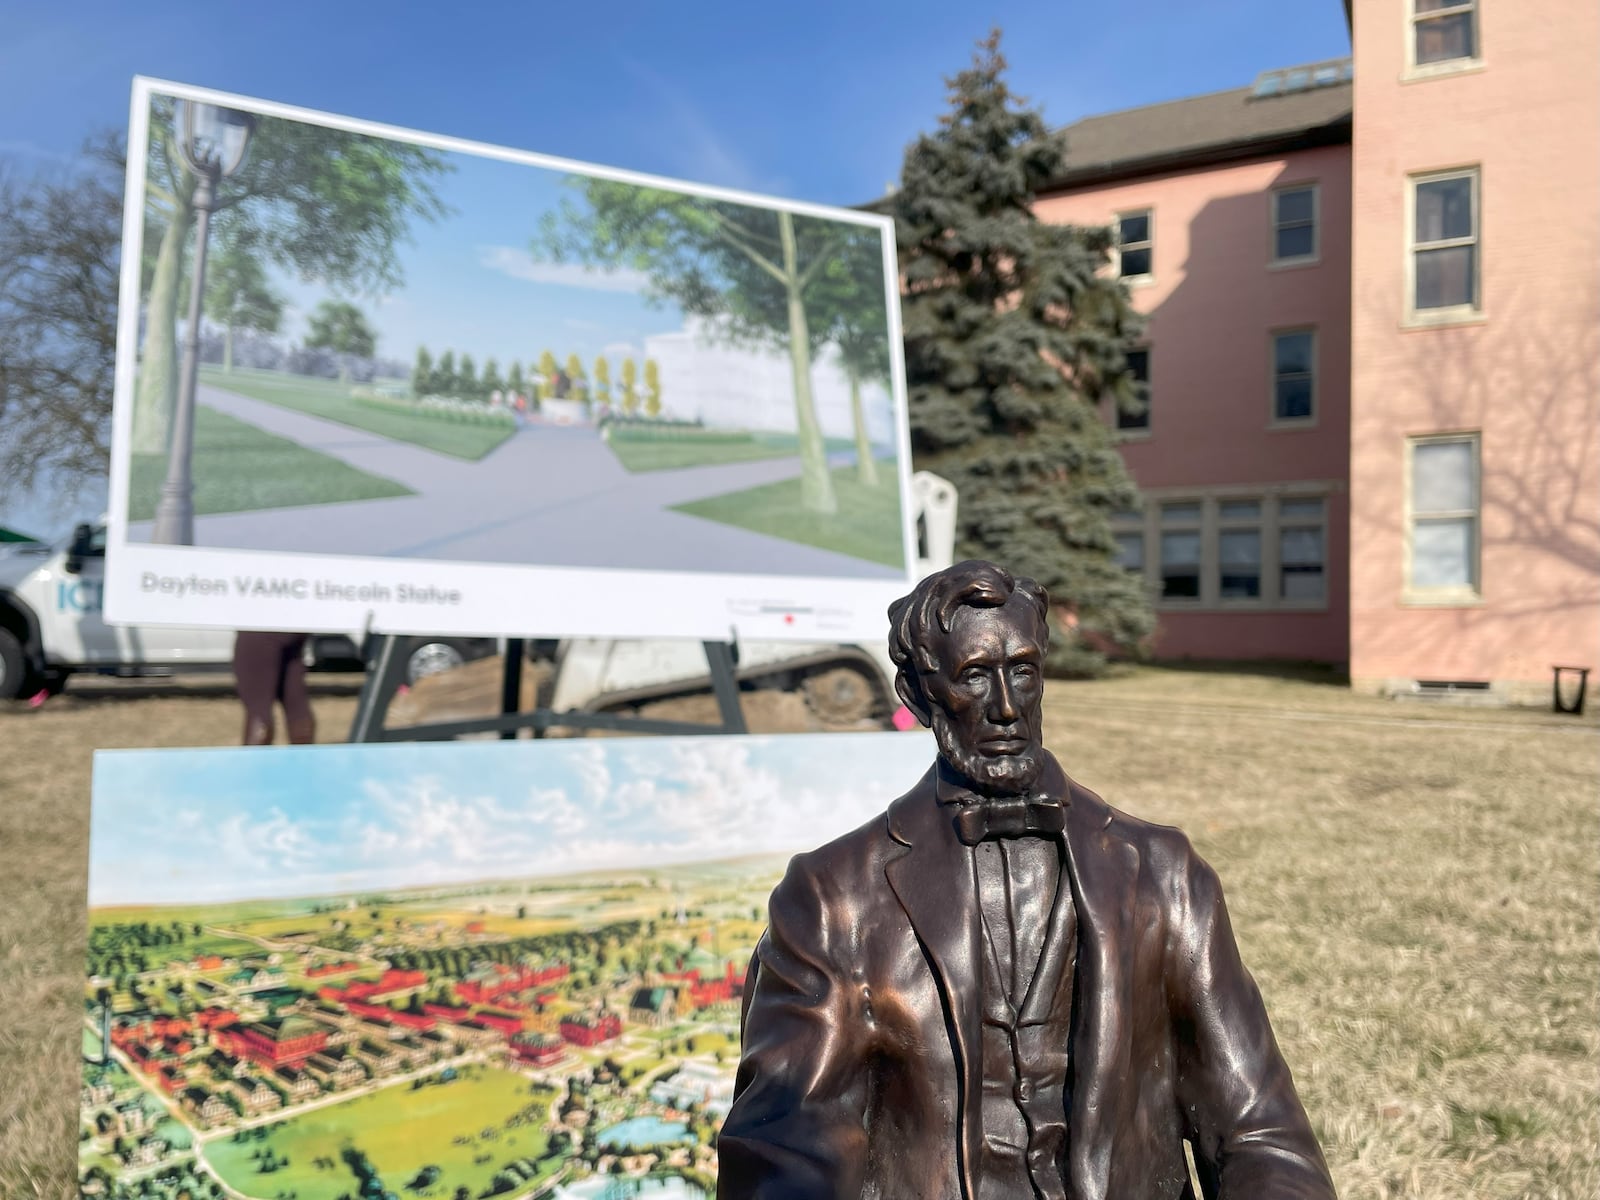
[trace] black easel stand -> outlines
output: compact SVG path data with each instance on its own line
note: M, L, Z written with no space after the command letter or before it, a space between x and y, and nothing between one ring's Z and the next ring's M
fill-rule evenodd
M670 735L747 733L735 672L735 649L729 642L702 642L721 719L717 725L571 710L563 713L541 707L521 712L520 695L526 640L518 638L506 639L500 715L390 729L383 727L389 706L404 679L405 659L400 651L403 639L379 634L375 658L363 685L347 742L358 743L450 740L467 734L497 733L502 740L514 739L521 729L529 729L536 739L552 728Z

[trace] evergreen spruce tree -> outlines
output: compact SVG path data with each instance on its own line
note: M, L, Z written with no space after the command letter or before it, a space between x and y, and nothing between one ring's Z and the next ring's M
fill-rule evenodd
M1060 673L1090 673L1104 662L1085 632L1133 650L1154 628L1151 602L1140 579L1117 565L1110 517L1139 501L1102 410L1107 402L1138 412L1143 403L1124 356L1143 328L1120 282L1098 272L1108 260L1111 231L1044 224L1031 211L1035 193L1056 175L1064 160L1064 141L1005 87L998 30L982 43L971 67L949 80L951 105L937 132L921 137L906 151L901 188L893 199L904 284L903 311L912 444L917 466L950 479L959 494L957 557L984 557L1039 581L1075 620L1053 632L1051 668Z

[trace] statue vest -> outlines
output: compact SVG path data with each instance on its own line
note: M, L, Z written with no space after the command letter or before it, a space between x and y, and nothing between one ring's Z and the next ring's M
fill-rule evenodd
M1010 932L989 926L980 942L984 947L982 985L982 1112L983 1150L976 1174L978 1200L1065 1200L1064 1172L1067 1144L1068 1076L1076 934L1076 919L1064 863L1059 873L1058 894L1047 932L1042 930L1044 944L1030 980L1019 995L1014 980L1002 981L1000 964L989 950L990 939Z

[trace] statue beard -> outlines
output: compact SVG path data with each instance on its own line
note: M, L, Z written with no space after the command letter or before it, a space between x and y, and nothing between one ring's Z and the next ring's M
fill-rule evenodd
M951 769L979 794L989 796L1006 796L1026 794L1037 782L1043 770L1042 748L1036 741L1020 754L997 756L984 755L964 745L954 724L943 710L934 707L931 716L931 725L941 756Z

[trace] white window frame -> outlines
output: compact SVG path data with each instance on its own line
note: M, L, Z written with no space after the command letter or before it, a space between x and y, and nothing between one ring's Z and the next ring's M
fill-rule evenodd
M1478 321L1483 318L1483 287L1484 257L1483 250L1482 171L1478 164L1409 174L1406 178L1405 195L1405 324L1409 327L1455 324ZM1419 243L1416 236L1416 204L1418 187L1425 184L1461 178L1470 179L1473 229L1470 237ZM1472 289L1472 298L1469 303L1437 308L1418 308L1416 304L1417 254L1423 251L1469 246L1474 247Z
M1152 504L1156 520L1154 568L1157 604L1164 607L1183 608L1195 608L1205 603L1208 576L1206 527L1207 509L1205 501L1199 497L1167 497ZM1197 582L1195 596L1166 596L1165 591L1165 560L1162 550L1162 537L1169 532L1195 535L1198 547L1195 566ZM1165 509L1179 505L1192 506L1198 511L1192 520L1185 519L1168 522L1165 518ZM1215 554L1210 556L1214 564Z
M1140 562L1137 568L1122 568L1132 574L1136 574L1143 580L1148 580L1150 570L1149 555L1149 539L1145 528L1146 520L1144 510L1140 508L1128 512L1113 514L1110 523L1114 539L1119 540L1123 537L1132 536L1137 538L1140 546Z
M1154 357L1151 347L1147 344L1130 348L1130 352L1142 352L1145 356L1146 369L1143 383L1147 408L1144 417L1144 424L1135 426L1122 426L1123 416L1122 411L1114 406L1111 416L1111 425L1115 438L1120 441L1146 440L1152 436L1154 411L1153 400L1153 365Z
M1316 182L1303 182L1276 187L1270 192L1269 207L1269 267L1279 269L1314 265L1320 262L1321 207L1320 200L1320 185ZM1309 191L1312 196L1310 225L1312 230L1312 249L1308 254L1283 257L1278 256L1278 233L1284 222L1280 219L1279 208L1280 198L1284 193ZM1297 225L1303 222L1291 222Z
M1209 555L1211 573L1218 605L1229 608L1261 608L1266 597L1266 504L1264 498L1257 496L1220 496L1215 498L1215 552ZM1224 570L1221 553L1222 535L1227 532L1253 532L1257 539L1256 571L1257 575L1257 595L1231 597L1222 595L1222 577ZM1222 512L1225 505L1251 503L1256 505L1255 515L1250 517L1228 516ZM1206 594L1206 564L1202 565L1202 595ZM1202 557L1206 557L1203 545Z
M1482 605L1482 508L1481 434L1474 431L1411 436L1407 438L1404 452L1403 603L1416 606L1469 607ZM1417 447L1438 444L1468 444L1471 448L1471 508L1430 512L1419 517L1414 507L1414 456ZM1421 586L1414 582L1414 541L1416 525L1419 520L1471 520L1471 536L1468 567L1470 581L1467 585Z
M1332 497L1341 485L1335 481L1304 481L1286 484L1230 486L1195 491L1187 489L1145 490L1141 512L1118 514L1111 519L1114 534L1143 533L1143 582L1158 612L1276 611L1329 612L1332 585L1330 543ZM1316 528L1321 533L1321 594L1314 598L1287 598L1282 595L1281 538L1283 530ZM1234 529L1259 530L1259 595L1255 597L1221 597L1221 532ZM1163 531L1200 533L1199 593L1198 597L1165 597L1160 539ZM1163 508L1177 504L1199 505L1197 521L1163 525ZM1238 501L1259 503L1259 518L1223 519L1222 505ZM1294 500L1320 500L1318 515L1282 516L1279 503Z
M1132 286L1142 286L1154 280L1154 206L1147 206L1122 210L1114 214L1113 223L1116 247L1116 273L1118 278ZM1147 222L1147 236L1145 241L1129 243L1127 248L1148 250L1150 258L1150 270L1142 274L1126 275L1122 273L1122 255L1124 248L1121 238L1121 223L1124 219L1143 215Z
M1274 563L1271 595L1275 606L1279 608L1326 608L1329 583L1328 497L1324 495L1286 495L1277 497L1271 553ZM1314 529L1319 532L1322 553L1320 568L1321 595L1315 598L1289 598L1284 593L1282 538L1286 531ZM1304 501L1315 500L1320 504L1317 516L1285 514L1282 509L1283 501Z
M1450 8L1429 12L1417 12L1416 0L1406 0L1407 19L1404 26L1405 42L1404 58L1405 68L1403 80L1423 79L1479 69L1483 66L1481 6L1477 0L1457 0ZM1429 63L1418 63L1417 58L1417 41L1419 29L1432 21L1460 15L1463 11L1469 14L1472 27L1473 53L1468 56Z
M1316 426L1319 414L1319 369L1320 341L1317 327L1308 325L1271 329L1268 338L1268 428L1273 429L1301 429ZM1277 342L1279 337L1306 334L1311 338L1309 382L1311 386L1311 411L1306 417L1283 417L1278 414L1277 399L1277 385L1279 378L1277 367Z

